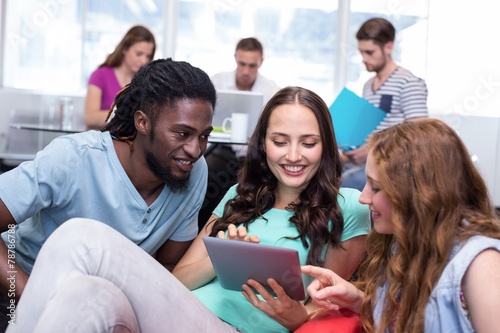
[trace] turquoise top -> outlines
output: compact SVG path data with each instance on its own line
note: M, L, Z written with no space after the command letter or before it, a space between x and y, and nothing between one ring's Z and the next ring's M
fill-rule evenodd
M216 277L208 284L193 291L196 296L218 317L247 333L256 332L262 333L269 332L289 332L286 328L282 326L249 303L240 292L223 289ZM262 218L258 218L249 225L249 233L257 235L262 244L271 245L295 249L299 252L300 265L305 265L308 251L302 244L300 239L292 240L284 238L288 236L293 237L299 235L295 225L288 220L293 215L293 211L271 209L263 215L267 221ZM366 205L361 205L358 201L360 191L342 187L338 201L344 220L344 231L340 241L345 241L354 237L367 234L370 229L369 211ZM226 202L236 196L236 184L226 194L214 211L214 215L221 216ZM304 286L308 285L313 278L304 275Z

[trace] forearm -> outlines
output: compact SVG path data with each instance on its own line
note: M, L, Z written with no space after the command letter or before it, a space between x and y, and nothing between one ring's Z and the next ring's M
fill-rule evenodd
M104 126L106 122L105 121L108 114L109 113L105 110L99 110L95 109L97 110L90 110L86 111L85 116L85 123L87 127L92 128L100 129Z
M329 246L326 257L324 267L334 272L344 280L349 281L356 269L359 265L366 252L366 235L360 235L352 238L342 243L342 247L335 248Z
M15 243L15 239L14 236L6 247L5 243L0 239L0 289L1 293L11 299L19 300L23 292L28 279L28 275L18 265L15 259L16 258Z
M177 265L172 272L173 275L190 290L193 290L205 285L214 279L216 275L211 262L209 258L207 257L198 261L185 265L181 266Z

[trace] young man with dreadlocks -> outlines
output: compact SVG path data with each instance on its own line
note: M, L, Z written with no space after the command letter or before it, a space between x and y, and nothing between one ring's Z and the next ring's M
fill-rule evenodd
M161 59L149 63L138 71L130 84L117 94L114 103L116 109L112 118L101 131L91 131L59 137L38 153L33 161L24 162L16 168L0 176L0 225L3 240L0 244L0 284L4 295L13 298L10 302L15 302L21 295L41 246L53 231L70 218L83 217L99 220L115 229L153 256L167 268L172 269L198 233L197 216L207 188L207 167L203 156L212 127L211 123L216 99L215 88L205 72L185 62L177 62L170 59ZM6 279L14 274L14 280Z

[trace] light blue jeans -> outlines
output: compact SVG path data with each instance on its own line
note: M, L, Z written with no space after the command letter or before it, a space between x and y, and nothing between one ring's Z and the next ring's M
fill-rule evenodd
M358 165L350 162L344 165L341 178L341 186L344 187L353 188L362 191L365 185L366 181L365 168L365 164Z
M48 332L52 333L79 332L137 332L148 333L171 332L238 332L235 328L219 319L207 308L182 284L166 269L147 253L113 229L102 223L87 219L72 219L62 225L47 240L38 256L33 270L17 308L15 322L9 325L7 332Z

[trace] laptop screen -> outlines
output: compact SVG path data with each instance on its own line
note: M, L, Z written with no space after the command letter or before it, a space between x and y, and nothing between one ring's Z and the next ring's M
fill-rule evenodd
M212 124L214 128L221 127L225 118L230 118L232 113L246 113L249 115L248 120L248 136L251 136L254 130L263 107L263 102L264 98L262 93L248 91L228 90L217 90L217 100L214 112L214 115Z

